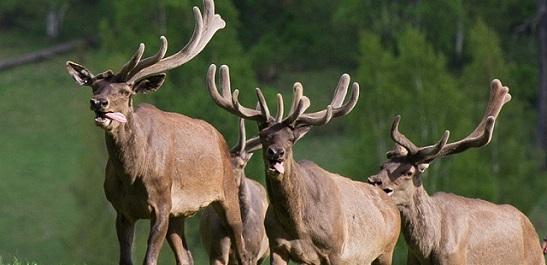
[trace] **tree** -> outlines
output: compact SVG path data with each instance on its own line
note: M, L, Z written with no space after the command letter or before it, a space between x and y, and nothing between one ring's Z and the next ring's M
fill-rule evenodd
M538 101L539 111L537 139L540 147L543 149L544 153L547 153L547 1L543 0L537 0L537 12L539 19L538 29L539 41L539 94ZM544 157L543 165L544 169L547 168L547 156Z

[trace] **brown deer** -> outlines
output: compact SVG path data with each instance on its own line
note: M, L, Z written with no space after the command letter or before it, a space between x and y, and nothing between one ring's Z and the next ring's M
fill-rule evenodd
M487 145L491 140L496 119L503 105L511 99L508 88L503 86L498 79L491 82L490 98L482 120L472 133L465 138L456 142L448 143L449 131L445 132L438 143L420 148L399 131L400 116L396 117L391 130L391 137L396 144L395 149L387 153L387 161L383 163L379 173L370 177L369 182L383 189L397 205L401 214L403 235L409 247L407 264L417 264L426 265L430 264L451 265L476 264L487 265L513 265L517 264L536 265L545 264L537 234L529 219L517 209L509 205L497 205L483 200L467 198L447 193L437 193L430 197L423 186L421 176L434 159L462 152L470 148Z
M261 145L258 136L246 141L246 136L244 120L240 118L240 126L239 142L231 151L231 160L233 168L233 173L239 185L240 210L242 215L243 231L247 253L251 260L251 264L261 264L269 253L269 246L264 223L268 203L266 191L262 185L255 181L246 177L244 171L247 164L254 152L260 149ZM200 230L202 242L210 258L210 264L218 265L225 264L236 264L236 261L229 236L228 229L216 211L209 206L203 212L201 216Z
M343 104L350 81L349 75L342 75L331 104L325 109L314 113L305 113L311 102L304 95L301 83L295 83L292 107L287 117L283 118L283 100L281 94L277 95L278 112L275 117L271 116L263 94L257 89L259 105L256 109L241 106L238 99L239 91L235 90L231 95L228 66L220 67L222 90L222 95L218 91L215 84L216 65L212 65L209 69L207 81L210 93L217 105L242 118L256 121L260 130L259 135L263 150L267 188L270 204L266 219L266 225L271 251L270 262L275 265L286 264L291 260L303 264L382 264L391 264L392 254L400 231L400 219L397 208L389 199L383 191L366 183L358 182L324 170L311 161L294 161L292 146L313 127L326 124L333 118L344 116L352 110L358 100L359 88L357 83L353 83L351 100Z
M147 93L157 91L165 80L166 72L187 62L200 53L218 30L226 27L223 19L215 13L213 0L205 0L203 16L198 7L193 7L196 22L193 34L188 44L174 55L164 58L167 48L167 40L161 36L161 47L155 55L141 60L145 45L141 45L127 64L116 74L110 70L95 76L83 66L67 61L67 69L78 84L92 87L91 109L96 115L95 124L104 129L107 150L109 155L105 171L105 181L104 185L106 196L117 212L116 227L120 250L120 264L132 264L131 251L136 219L152 219L144 265L156 264L160 249L166 237L176 257L177 264L193 263L184 236L185 219L211 203L230 227L230 235L234 240L239 259L247 264L243 239L236 181L232 174L229 149L221 134L208 123L175 113L164 112L147 103L133 109L133 96L138 93Z

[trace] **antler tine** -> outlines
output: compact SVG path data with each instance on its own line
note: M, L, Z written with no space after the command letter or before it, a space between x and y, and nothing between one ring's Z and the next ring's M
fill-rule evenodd
M214 4L213 0L204 0L204 13L205 17L203 17L199 8L194 6L193 10L195 19L196 20L194 30L191 38L187 45L178 52L151 65L137 72L133 73L128 82L135 82L145 77L170 70L179 66L189 61L202 51L217 31L225 27L226 23L218 14L215 14Z
M472 147L480 147L488 144L491 140L496 119L504 105L511 100L511 96L509 93L509 88L503 85L498 79L494 79L491 83L491 86L489 100L485 112L481 121L473 131L468 136L461 140L446 145L438 156L445 156L462 152Z
M446 129L441 138L436 144L424 147L419 148L418 152L414 155L413 156L415 160L415 161L420 162L428 162L427 163L435 159L443 149L446 145L450 134L451 133L447 130Z
M290 111L288 115L288 116L292 116L296 110L301 98L302 98L303 94L303 88L301 83L299 82L295 82L293 86L293 98Z
M504 104L511 100L511 96L509 93L509 88L502 85L498 79L494 79L491 83L491 87L490 91L489 100L485 111L482 119L478 126L475 129L469 136L471 137L475 137L483 132L486 122L488 117L492 116L496 119Z
M266 101L264 96L260 89L261 88L256 88L256 92L258 99L259 104L262 115L266 121L269 121L271 118L270 112Z
M335 88L335 93L332 100L330 105L334 107L335 108L337 108L341 106L346 96L350 81L350 76L347 74L343 74L340 78L339 82L336 89Z
M326 109L322 112L322 116L317 115L314 117L310 116L306 114L303 114L298 117L296 122L300 124L317 126L326 124L327 123L333 118L333 109L331 105L328 105Z
M246 138L246 134L245 123L243 118L240 118L239 127L239 137L238 144L231 149L230 152L233 153L237 153L242 154L247 153L251 153L261 149L261 143L259 137L254 137L248 140Z
M346 115L353 110L353 109L356 105L359 98L360 92L359 84L355 81L352 85L351 97L350 100L343 105L339 107L335 107L333 110L333 117L338 117Z
M132 69L128 75L128 76L132 76L139 72L139 71L156 63L160 61L165 55L167 51L168 46L168 42L166 38L164 36L160 36L160 47L157 53L149 57L142 60Z
M128 76L130 72L140 61L144 52L145 46L143 43L140 43L138 48L134 54L129 61L125 64L124 65L116 76L119 80L123 81L127 80Z
M283 121L283 122L291 124L295 123L300 116L309 108L310 104L310 99L305 96L303 96L303 87L301 83L299 82L295 82L293 86L294 92L293 101L290 113L289 114Z
M220 79L221 79L222 96L220 95L216 86L216 65L211 64L208 70L207 79L208 89L211 96L214 102L219 106L230 111L232 107L231 100L231 92L229 76L229 71L228 66L222 65L220 69L221 75ZM228 97L226 97L226 92L227 90Z
M446 145L450 134L448 130L446 130L440 139L436 144L428 146L422 147L418 147L410 140L403 134L399 130L399 125L401 117L400 115L397 115L394 120L391 131L391 136L392 140L408 151L408 157L415 162L428 162L434 159L443 149Z
M419 150L419 148L410 140L403 134L399 132L399 125L401 117L400 115L397 115L394 120L392 125L391 132L391 137L393 141L404 148L408 151L409 155L416 154Z
M216 65L211 64L208 70L207 79L208 89L211 96L213 100L217 105L242 118L248 119L261 120L262 118L262 114L260 111L244 107L239 104L239 90L236 89L232 94L231 87L229 71L229 67L223 64L220 68L221 78L220 82L222 86L222 96L218 91L216 84Z
M278 93L277 96L277 109L276 117L275 119L277 123L282 122L284 113L284 104L282 95Z
M234 151L237 150L241 154L245 151L246 143L246 132L244 120L245 119L241 118L239 120L239 140L237 145Z
M349 86L350 80L350 76L347 74L343 74L341 77L337 87L330 105L332 109L332 117L327 120L326 122L330 121L330 119L346 115L354 108L358 100L359 96L359 86L357 82L354 82L352 86L352 95L349 101L344 104L342 103L347 95L347 90ZM323 120L331 114L327 115L327 109L316 112L303 114L300 118L302 121L316 123Z

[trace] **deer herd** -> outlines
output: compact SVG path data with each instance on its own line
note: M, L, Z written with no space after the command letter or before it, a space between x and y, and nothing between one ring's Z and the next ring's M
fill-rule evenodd
M359 99L359 84L351 84L350 98L346 100L350 83L349 74L342 75L335 90L331 103L321 110L309 113L310 99L303 94L303 84L294 83L291 108L285 116L283 96L277 93L276 114L272 114L260 89L256 89L257 107L245 107L239 103L239 90L232 91L228 65L219 67L219 90L217 86L217 66L209 66L206 81L208 91L215 104L240 118L238 144L230 150L223 136L209 123L176 113L166 112L148 104L133 107L133 95L154 92L162 86L168 71L184 64L199 54L217 31L225 27L225 21L215 12L213 0L204 0L204 13L194 6L195 29L186 47L166 58L167 39L161 36L160 49L156 54L143 59L144 43L117 74L110 70L94 75L85 67L69 61L65 66L77 84L91 87L93 96L90 101L96 124L104 130L108 157L105 170L104 192L116 212L116 230L119 243L119 265L132 265L132 248L136 220L151 219L144 265L155 265L165 238L173 251L177 264L195 264L184 235L185 220L202 209L200 228L201 239L211 264L261 264L269 255L270 263L276 265L287 264L291 261L301 264L392 264L392 256L401 231L408 246L407 264L430 264L453 265L473 264L512 265L521 264L538 265L546 263L539 237L529 219L514 207L440 192L430 196L422 184L422 175L435 159L486 145L491 141L496 120L502 108L511 98L508 88L495 79L490 86L490 97L483 118L473 132L463 139L448 143L449 131L445 131L438 143L420 148L399 131L400 115L395 118L391 131L395 147L387 155L378 172L362 182L327 171L311 161L295 161L293 147L312 127L324 125L351 112ZM245 168L253 153L262 150L266 188L244 175ZM254 121L259 131L257 136L247 140L244 120Z

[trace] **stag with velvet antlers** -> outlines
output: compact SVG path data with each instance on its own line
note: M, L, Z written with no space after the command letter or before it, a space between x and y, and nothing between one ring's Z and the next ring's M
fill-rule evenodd
M491 140L496 119L503 105L511 99L508 88L502 85L498 79L491 82L490 98L483 118L473 132L465 138L448 144L449 131L445 131L439 142L431 146L419 147L399 131L399 115L395 118L391 131L391 137L396 144L395 149L387 153L387 160L382 165L379 173L370 177L369 182L383 189L397 205L401 214L403 235L409 247L407 265L430 265L434 264L447 265L479 264L484 265L538 265L545 264L537 233L528 218L513 206L507 205L497 205L483 200L467 198L452 194L439 192L430 197L422 185L422 175L432 161L438 158L462 152L470 148L477 148L488 144Z
M92 87L91 109L96 114L95 123L104 130L107 149L109 157L106 165L104 189L107 197L117 212L116 227L120 250L119 264L127 265L132 264L131 252L136 220L141 219L152 219L144 265L155 265L162 245L166 238L175 255L177 264L194 264L184 237L184 220L205 206L212 204L229 227L229 234L236 246L237 257L242 264L248 264L246 259L236 182L232 172L229 149L222 135L208 123L175 113L164 112L147 103L133 109L133 96L139 93L147 93L157 91L165 80L166 72L184 64L200 53L218 30L226 27L223 19L215 13L213 0L204 0L204 14L195 6L193 11L196 22L191 40L185 47L173 55L164 58L167 48L167 39L161 36L161 46L156 55L143 59L144 45L140 45L133 57L116 75L110 70L94 76L86 67L67 61L67 69L78 84Z
M261 144L257 136L248 140L247 141L244 120L240 118L239 131L239 143L231 149L231 160L233 167L233 173L239 185L239 195L243 226L243 233L246 249L249 256L251 264L262 264L263 260L269 255L269 245L264 224L268 203L266 191L263 186L254 180L247 178L244 171L247 164L251 158L254 152L261 149ZM202 242L208 254L211 265L237 264L234 254L233 245L229 237L228 229L216 211L209 206L203 212L200 219L200 230Z
M344 103L350 81L349 75L342 75L331 103L326 109L311 113L304 113L310 105L309 99L303 95L303 86L295 82L292 106L288 116L284 119L282 95L277 95L277 113L274 118L270 113L263 94L257 89L259 105L256 109L244 107L238 101L239 90L231 92L228 67L223 65L220 69L222 92L218 92L215 82L216 65L212 65L209 69L207 81L210 93L217 105L242 118L256 121L260 130L259 135L263 150L263 158L265 165L267 189L271 204L266 217L266 227L271 249L271 264L277 265L286 264L291 260L301 264L315 265L322 264L391 264L393 250L399 234L400 218L396 207L382 190L362 182L358 182L324 170L311 161L294 161L292 146L308 132L311 127L327 124L332 118L344 116L352 110L358 100L359 88L357 83L353 83L351 99Z

